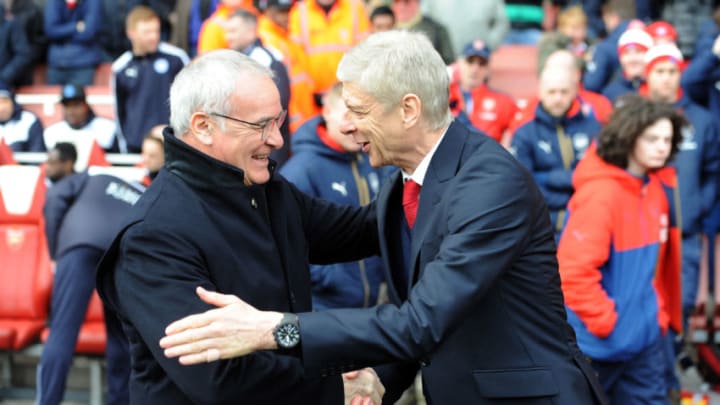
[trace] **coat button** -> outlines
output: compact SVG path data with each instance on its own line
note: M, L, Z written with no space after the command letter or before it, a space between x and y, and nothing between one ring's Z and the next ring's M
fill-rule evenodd
M256 208L258 207L256 199L254 198L255 197L251 198L251 205L254 209L258 209Z

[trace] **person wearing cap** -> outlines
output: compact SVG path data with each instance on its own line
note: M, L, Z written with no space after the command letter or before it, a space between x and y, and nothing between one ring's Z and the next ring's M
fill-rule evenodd
M699 280L698 280L703 223L712 208L717 202L717 183L720 179L720 133L716 117L684 95L680 86L680 78L684 61L680 50L673 44L655 45L646 53L646 85L641 88L641 94L654 101L670 103L683 113L689 124L683 128L683 141L680 145L680 151L673 164L678 171L682 220L683 252L682 250L683 302L684 316L689 316L695 305Z
M113 62L111 84L114 93L119 131L120 136L119 140L121 152L140 153L144 135L153 127L169 121L169 108L167 102L170 85L175 76L189 61L187 54L179 48L160 41L160 18L150 7L140 5L132 9L128 15L126 22L127 35L133 47Z
M277 50L283 54L282 62L286 65L291 86L288 110L288 121L290 132L294 133L303 123L320 113L320 109L316 104L313 96L314 84L308 70L308 59L304 49L299 44L292 41L288 30L289 14L296 0L260 0L256 5L261 14L258 20L258 34L264 45Z
M612 0L603 6L603 19L606 29L609 33L607 37L595 46L590 59L586 66L586 70L583 76L583 87L591 91L600 93L611 80L616 73L619 67L619 61L617 52L619 37L631 26L644 28L644 23L638 20L630 20L633 16L631 10L623 4L623 0Z
M655 45L666 44L677 44L678 36L677 32L673 26L673 25L665 21L655 21L646 27L646 31L653 39Z
M227 20L224 25L226 41L230 49L241 52L269 69L273 72L276 85L280 93L282 107L287 112L291 95L290 81L286 67L282 61L283 55L277 50L266 47L258 36L256 15L244 9L237 9ZM280 129L284 142L283 146L273 151L270 156L281 166L290 157L290 134L287 119Z
M44 345L37 371L36 405L58 405L63 401L68 373L71 367L78 334L84 321L95 286L95 268L122 225L122 221L142 194L142 190L114 176L104 174L94 175L86 171L65 176L48 189L43 210L48 248L51 258L56 262L50 306L49 334ZM130 362L129 344L119 320L112 311L103 310L107 337L105 353L107 376L107 404L124 405L130 403L129 392Z
M590 108L582 103L578 96L578 80L571 67L558 65L546 67L540 75L538 96L539 100L533 119L517 128L512 138L510 150L513 154L530 172L538 184L547 204L557 240L565 222L566 206L574 190L572 183L572 174L576 166L600 130L601 126Z
M20 152L45 152L46 148L43 138L43 126L41 122L35 114L22 108L15 100L15 94L8 85L0 81L0 136L4 141L13 151Z
M44 132L44 140L47 149L51 149L58 139L69 139L87 137L92 137L105 152L118 152L118 146L116 135L117 127L115 122L107 118L96 116L92 109L87 102L84 87L77 85L69 84L62 87L60 101L63 107L64 120L49 126Z
M629 93L636 93L644 80L645 54L649 48L653 46L653 39L644 29L634 28L626 31L620 38L617 51L619 58L621 70L621 76L617 78L603 89L602 94L611 101L624 94Z
M461 56L457 61L457 70L453 73L450 85L450 104L453 115L460 121L471 126L501 143L518 109L516 103L509 95L496 91L488 86L490 50L485 42L479 39L469 42L464 48Z

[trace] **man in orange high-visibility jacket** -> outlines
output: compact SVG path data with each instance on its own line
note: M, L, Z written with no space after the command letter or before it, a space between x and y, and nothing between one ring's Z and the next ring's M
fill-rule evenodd
M320 110L313 100L314 85L307 68L307 56L301 46L291 40L288 29L289 12L295 0L260 0L257 5L258 10L262 13L258 20L258 34L265 46L273 48L283 54L283 60L287 69L291 88L288 112L289 127L292 134L306 121L319 114Z
M256 13L257 11L253 5L253 0L221 0L216 9L202 25L200 31L198 39L198 54L204 53L218 49L224 49L228 48L228 44L225 38L225 33L224 24L231 15L237 10L242 8Z
M342 55L369 34L369 20L363 2L359 0L305 0L296 4L290 12L289 32L294 42L301 44L308 57L308 70L315 86L314 91L316 100L337 81L336 70Z

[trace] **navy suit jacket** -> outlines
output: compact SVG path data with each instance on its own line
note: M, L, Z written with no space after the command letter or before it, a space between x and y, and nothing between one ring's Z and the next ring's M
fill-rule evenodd
M377 207L381 253L390 272L387 276L392 303L370 309L346 309L300 314L302 357L307 372L329 375L361 367L393 362L403 362L411 372L421 366L426 397L431 404L581 404L604 403L603 395L594 373L577 346L574 333L567 323L556 258L555 243L546 205L530 174L496 142L453 122L433 157L423 183L409 258L410 267L402 267L402 180L397 172L378 194ZM388 400L401 391L387 379ZM412 277L413 283L400 284L405 272Z

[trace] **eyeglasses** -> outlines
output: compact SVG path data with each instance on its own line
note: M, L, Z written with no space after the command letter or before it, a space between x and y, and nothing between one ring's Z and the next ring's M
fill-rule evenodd
M283 124L287 115L287 111L283 109L277 117L272 118L259 122L250 122L218 113L214 112L209 112L208 114L241 123L256 130L261 131L261 138L263 142L266 142L273 128L279 129Z

